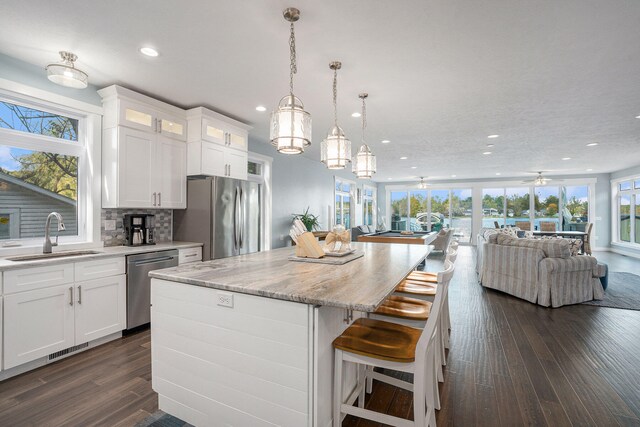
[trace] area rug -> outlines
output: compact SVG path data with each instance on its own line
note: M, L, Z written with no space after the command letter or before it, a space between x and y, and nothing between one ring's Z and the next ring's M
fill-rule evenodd
M154 413L140 422L135 425L135 427L193 427L192 425L185 422L162 411L159 410Z
M582 303L584 304L596 306L640 311L640 276L631 273L623 272L609 272L608 286L603 300L595 300Z

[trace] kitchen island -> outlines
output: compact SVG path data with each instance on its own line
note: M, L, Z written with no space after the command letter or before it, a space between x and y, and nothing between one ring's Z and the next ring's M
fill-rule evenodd
M333 356L332 342L356 317L375 310L405 276L424 260L431 250L430 246L391 244L354 243L354 248L365 253L363 257L342 265L331 265L288 261L294 250L287 248L192 264L152 272L152 359L153 389L159 393L159 408L196 426L221 425L246 426L276 425L325 427L331 424ZM355 371L350 371L345 382L345 393L349 394L355 382Z

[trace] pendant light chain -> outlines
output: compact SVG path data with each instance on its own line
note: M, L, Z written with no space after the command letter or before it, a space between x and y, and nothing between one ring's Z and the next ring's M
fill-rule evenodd
M333 96L334 116L334 123L336 127L338 125L337 104L337 68L334 69L333 86Z
M292 21L290 24L290 37L289 41L290 49L290 94L293 95L293 75L297 73L297 69L296 52L295 39L294 24Z
M365 141L365 131L367 123L366 120L366 108L365 97L363 97L362 100L362 142L364 145Z

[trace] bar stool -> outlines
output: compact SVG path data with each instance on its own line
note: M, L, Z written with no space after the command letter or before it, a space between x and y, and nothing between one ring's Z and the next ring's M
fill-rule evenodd
M455 267L449 262L448 269L441 273L439 290L431 306L428 319L423 329L414 328L400 324L367 318L359 318L332 342L335 349L333 412L333 427L341 426L343 413L395 426L413 426L420 427L435 426L435 413L437 390L437 360L436 356L442 306ZM364 398L367 376L413 392L414 421L404 419L364 409ZM344 362L358 364L358 384L355 390L345 401L342 396L342 375ZM365 368L378 367L414 374L413 384ZM358 398L358 407L350 406Z

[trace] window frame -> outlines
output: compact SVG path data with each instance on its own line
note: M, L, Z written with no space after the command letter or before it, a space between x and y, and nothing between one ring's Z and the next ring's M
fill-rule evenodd
M615 246L620 246L640 250L640 242L635 242L636 229L636 216L637 198L640 197L640 188L635 188L635 182L640 180L640 175L632 175L611 180L611 192L612 196L611 201L611 244ZM629 197L630 203L629 207L630 211L630 237L629 242L621 240L620 232L621 198L624 196ZM631 183L629 190L620 190L620 184L628 181Z
M355 227L355 213L356 197L355 190L357 183L354 181L337 176L334 176L333 191L334 189L332 222L329 226L331 229L338 224L336 221L336 210L337 212L336 200L337 196L341 196L341 218L344 219L344 196L350 196L349 213L350 223L348 229ZM337 191L337 182L347 183L351 186L349 191ZM344 225L342 221L340 225Z
M100 201L101 180L93 177L101 177L101 164L100 147L102 128L102 107L94 105L3 79L0 79L0 100L6 102L72 118L78 120L78 141L73 141L32 133L4 128L0 128L0 145L44 152L50 152L78 157L78 173L76 211L78 232L77 236L60 236L59 245L70 248L102 245L100 231L101 199ZM9 239L20 243L19 249L3 246L3 241L0 241L0 255L19 253L42 247L44 236L35 238Z
M366 214L366 205L365 200L372 200L372 223L371 225L377 228L377 188L370 185L364 184L362 190L362 201L361 205L362 213L362 222L364 225ZM371 190L373 196L369 197L366 194L367 190Z

